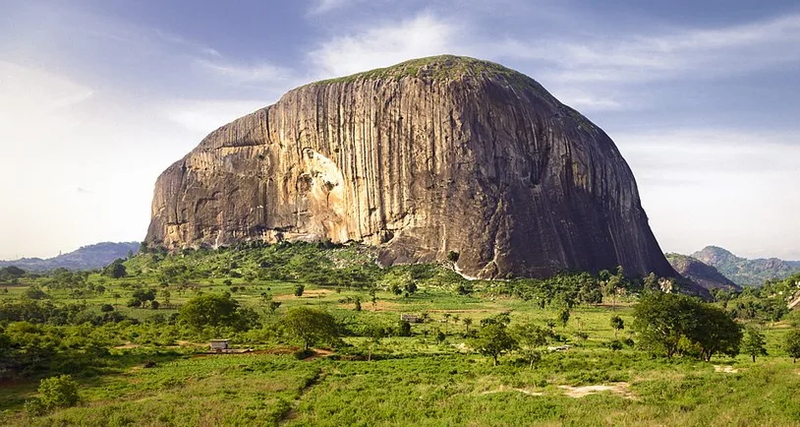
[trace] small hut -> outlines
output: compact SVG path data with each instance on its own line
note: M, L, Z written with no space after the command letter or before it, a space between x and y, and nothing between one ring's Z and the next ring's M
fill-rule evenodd
M229 348L229 339L212 339L210 342L210 350L219 353L226 352Z
M422 323L422 318L419 316L415 314L401 314L401 320L410 323Z

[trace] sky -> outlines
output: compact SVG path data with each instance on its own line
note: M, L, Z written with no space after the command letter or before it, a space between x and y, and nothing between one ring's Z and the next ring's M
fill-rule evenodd
M311 81L354 73L418 57L449 53L495 61L533 77L563 102L579 110L610 135L633 170L651 227L665 252L691 253L708 245L722 246L741 256L800 260L800 5L796 0L648 0L495 0L478 1L298 0L294 1L126 0L0 0L0 258L49 257L100 241L141 241L147 232L154 181L165 168L194 148L208 132L242 115L275 102L285 91Z

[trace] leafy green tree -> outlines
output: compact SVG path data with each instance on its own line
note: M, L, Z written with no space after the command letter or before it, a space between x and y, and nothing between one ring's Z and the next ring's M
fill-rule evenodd
M466 336L469 336L470 334L470 326L472 325L473 321L473 319L469 317L464 317L466 318L463 318L462 322L465 326L466 330Z
M476 338L473 343L474 346L481 354L492 357L494 361L494 365L498 365L498 357L502 354L518 348L518 344L515 338L508 332L508 325L510 320L507 314L501 314L490 318L483 319L481 322L481 327Z
M687 338L699 348L701 357L708 362L715 353L722 353L734 357L739 353L742 336L741 328L722 308L707 304L701 304L695 308L696 323L694 328L686 333Z
M620 316L616 315L610 319L610 323L612 327L614 330L614 337L616 340L618 332L618 331L624 329L624 322L623 320Z
M800 330L796 329L793 329L786 334L784 344L784 348L788 355L793 358L793 363L796 363L796 359L800 357Z
M690 297L679 294L670 294L654 292L645 295L634 308L634 328L639 334L639 340L642 347L651 351L664 353L669 359L678 353L681 340L698 327L697 313L700 302Z
M404 320L400 320L398 324L398 328L397 332L398 336L405 337L410 337L411 335L411 326L409 322Z
M418 288L417 284L413 281L409 281L404 287L405 292L409 294L410 295L412 295L417 292Z
M299 284L294 287L294 294L296 297L300 297L303 295L305 287L301 284Z
M551 332L546 328L529 322L517 325L512 330L513 336L517 342L522 353L530 363L530 369L532 369L535 362L541 358L541 353L538 348L547 343L548 338L552 336Z
M741 343L742 351L752 357L752 361L755 362L757 356L762 356L767 355L767 351L765 347L766 343L764 335L756 329L752 327L747 327L744 338Z
M191 327L199 329L207 326L216 327L220 326L225 327L232 327L236 329L245 330L250 328L255 319L251 311L242 309L237 301L231 298L230 294L221 294L210 293L200 295L191 299L180 308L179 315L179 319Z
M570 318L570 313L569 309L565 308L559 311L559 321L562 325L565 328Z
M318 345L322 343L332 343L338 338L338 326L334 317L329 313L319 310L307 307L294 307L289 309L286 315L282 320L287 332L292 336L302 341L307 351L311 345Z
M38 285L31 285L26 289L25 294L26 297L35 300L39 300L49 297Z
M117 279L127 276L127 271L125 265L123 264L124 260L122 259L117 259L103 269L102 274L109 277Z

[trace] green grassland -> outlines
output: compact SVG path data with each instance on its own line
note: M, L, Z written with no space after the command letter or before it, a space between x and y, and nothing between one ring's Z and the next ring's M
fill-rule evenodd
M125 277L114 278L100 272L74 274L62 271L43 276L27 275L0 283L0 303L8 307L23 300L42 311L42 304L53 304L46 321L1 321L0 326L8 336L25 343L33 361L0 378L0 424L44 426L59 425L175 425L433 425L506 426L529 425L800 425L800 365L793 364L781 346L783 336L792 328L792 319L769 319L768 313L737 320L759 326L766 335L768 354L753 363L747 355L715 357L708 363L688 357L665 358L637 348L638 337L630 328L641 285L633 280L617 293L615 305L607 294L602 304L581 302L579 287L594 281L586 275L560 275L549 280L465 281L446 265L377 267L370 249L296 244L241 249L187 251L172 255L150 250L124 262ZM541 349L542 357L532 368L520 352L502 354L499 366L476 351L467 330L480 328L480 320L508 312L513 325L529 321L554 330L548 346L570 346L565 352ZM221 327L189 328L179 320L179 309L197 295L226 293L259 316L249 328ZM315 307L333 314L342 330L341 342L320 346L313 357L298 358L295 353L302 343L283 333L281 320L292 307ZM79 383L79 405L38 415L26 414L24 402L36 397L39 379L70 373ZM228 338L236 350L253 349L244 354L208 354L207 341L212 338ZM159 308L128 307L136 290L154 289ZM411 324L411 336L397 336L398 322L401 314L420 314L427 321ZM758 295L742 301L720 297L732 311L757 306ZM610 317L621 316L626 328L615 332ZM571 314L567 323L553 322L566 307ZM611 349L615 337L631 340L620 349ZM369 333L379 325L389 332L378 339ZM45 292L31 301L31 288ZM294 294L298 284L306 287L301 297ZM415 293L405 290L408 283L418 285ZM270 311L269 302L280 302L279 308ZM354 310L358 298L362 310ZM105 303L114 311L101 310Z

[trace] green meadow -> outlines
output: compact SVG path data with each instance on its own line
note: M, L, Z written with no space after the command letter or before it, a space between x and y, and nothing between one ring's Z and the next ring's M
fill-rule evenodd
M755 327L764 335L766 355L714 355L708 363L686 351L671 358L643 346L641 334L633 328L635 307L650 290L647 278L625 279L613 287L614 273L564 274L545 280L465 281L446 264L378 268L368 248L297 244L168 254L150 249L125 261L101 271L78 273L58 271L43 275L5 273L0 284L0 364L0 423L5 425L170 426L265 425L372 425L500 426L537 425L690 425L792 426L800 423L800 365L794 364L783 344L788 333L798 327L797 316L773 304L775 294L793 289L794 279L772 282L740 294L715 293L712 305L729 314L738 325ZM528 353L520 346L500 352L497 363L481 349L482 329L501 318L507 318L509 332L519 325L536 325L547 338ZM288 314L308 307L330 314L336 329L332 336L314 341L309 352L287 322ZM236 302L236 324L194 324L187 313L195 301L213 294ZM47 397L40 381L66 374L77 384L77 403L36 410L33 404ZM208 341L217 338L229 339L231 350L220 354L209 352ZM415 315L421 323L402 324L401 314ZM611 318L620 316L623 328L613 329Z

